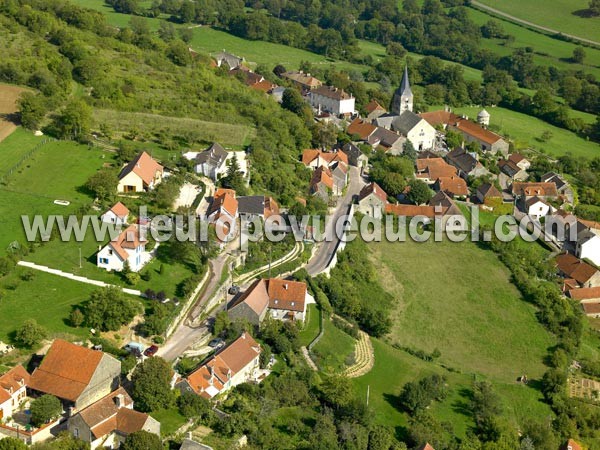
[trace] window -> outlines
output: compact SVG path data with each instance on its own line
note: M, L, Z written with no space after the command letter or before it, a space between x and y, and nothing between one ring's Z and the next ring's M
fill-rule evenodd
M112 256L113 255L113 251L114 250L110 249L108 250L108 254Z
M108 258L100 258L100 264L108 264L109 262Z
M73 433L75 438L79 438L79 430L80 429L76 428L74 429L74 433Z

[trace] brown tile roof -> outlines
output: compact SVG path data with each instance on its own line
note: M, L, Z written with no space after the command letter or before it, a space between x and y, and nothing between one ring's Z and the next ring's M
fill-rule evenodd
M313 176L310 183L310 188L312 192L316 192L318 190L318 186L321 184L325 185L328 189L333 189L333 178L331 172L326 166L321 166L314 170Z
M305 301L307 290L306 284L302 282L285 280L274 278L272 278L267 281L268 285L269 303L269 308L295 311L300 312L304 311Z
M161 165L152 158L149 154L144 151L141 153L128 164L124 167L119 175L119 179L121 179L132 172L138 175L146 184L150 184L154 178L157 172L163 173L164 169Z
M384 203L387 202L388 195L376 182L372 182L362 188L359 195L359 201L372 194L373 194L380 198Z
M447 125L454 122L459 121L460 117L448 111L438 110L419 114L421 118L425 119L431 126L435 127L439 125Z
M111 207L109 211L113 212L117 217L123 218L127 217L130 211L129 210L124 204L119 201L114 205Z
M547 183L537 182L514 182L512 186L512 191L514 195L536 196L558 197L558 193L556 188L556 184L552 182Z
M302 158L302 162L305 166L309 164L316 159L320 155L321 151L318 149L306 149L303 151Z
M572 439L569 439L566 443L561 446L560 450L582 450L582 446Z
M435 211L433 206L426 206L428 205L420 206L415 205L395 204L387 204L385 210L386 213L393 214L399 216L411 217L422 216L433 218L435 217Z
M302 163L305 165L309 165L313 161L319 157L327 162L328 166L335 162L341 161L348 164L348 156L343 152L325 152L318 149L304 149L302 157Z
M569 253L564 253L566 254L559 255L556 259L558 269L569 278L573 278L579 283L583 284L589 280L598 272L595 268Z
M358 118L355 118L350 124L347 129L347 133L352 136L355 135L359 136L361 140L367 140L372 133L376 131L377 127L369 123Z
M369 114L376 110L381 110L385 111L386 109L377 102L376 100L372 99L365 107L365 109Z
M549 206L548 203L536 196L529 198L526 202L526 206L529 207L539 202L540 202L548 206Z
M600 222L586 220L582 219L578 219L578 221L586 227L589 228L600 230Z
M29 386L30 375L21 365L17 365L1 376L0 377L0 405L6 401L11 399L11 395L23 386Z
M113 240L109 244L113 250L117 253L122 260L126 260L128 258L128 254L125 249L134 249L140 245L146 242L141 239L139 227L137 224L133 224L123 231Z
M115 431L122 435L126 436L135 432L142 430L150 415L127 408L120 408L115 415L109 418L91 429L92 432L96 438L100 438L106 436Z
M236 301L230 308L234 308L243 302L250 307L256 314L260 315L269 305L269 295L267 289L267 284L266 280L260 279L254 282Z
M570 290L568 292L569 297L575 300L583 300L596 299L600 299L600 287L589 287L585 288L572 289Z
M436 212L444 216L449 215L463 215L460 209L453 200L453 199L449 197L447 193L443 191L439 191L433 196L429 202L429 205L438 208Z
M436 450L428 443L426 443L419 447L417 450Z
M279 215L280 211L278 203L271 197L265 197L264 215L265 219L266 219L273 215Z
M508 160L516 164L526 159L523 155L516 153L512 153L508 158Z
M213 200L207 212L208 215L210 215L222 208L232 217L236 216L238 209L238 202L235 196L235 191L231 189L218 188L215 192L213 196Z
M502 139L502 137L488 130L483 128L478 124L470 121L466 119L459 118L458 120L449 124L462 132L480 141L491 145L498 141Z
M336 100L344 100L352 98L352 95L346 92L342 89L332 86L320 86L312 91L313 94L319 95Z
M76 345L57 338L52 344L41 364L31 375L30 386L34 390L53 395L59 398L75 402L88 385L105 353Z
M457 175L457 171L455 167L448 164L441 158L428 158L426 159L417 159L416 163L417 167L417 178L426 178L432 180L436 180L442 177L451 177Z
M440 190L444 191L456 196L464 196L468 195L468 190L466 181L462 178L457 176L453 176L449 177L440 177L436 182Z
M221 391L228 379L240 371L253 361L260 353L260 345L245 331L240 337L213 357L207 362L187 377L188 384L196 392L204 396L206 390L213 386L217 391Z
M493 184L489 183L484 183L478 187L477 192L481 193L482 194L484 198L502 198L502 194Z
M268 93L272 90L277 87L277 85L267 80L262 80L249 85L252 89L267 93Z
M281 76L285 78L289 79L303 86L311 89L313 88L320 87L323 83L321 81L307 73L301 72L303 71L297 72L289 71L282 74Z
M116 390L89 406L83 409L79 412L80 416L93 432L95 437L99 438L108 434L116 429L117 421L115 420L120 408L132 407L134 402L122 386ZM119 408L117 404L117 396L123 400ZM109 426L105 426L107 420L111 422Z

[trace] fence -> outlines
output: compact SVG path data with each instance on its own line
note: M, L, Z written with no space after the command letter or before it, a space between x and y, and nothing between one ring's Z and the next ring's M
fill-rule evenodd
M22 166L25 161L27 160L43 147L45 144L56 141L56 139L52 138L46 138L40 142L33 148L26 153L26 154L21 157L21 159L5 172L0 178L0 182L3 182Z

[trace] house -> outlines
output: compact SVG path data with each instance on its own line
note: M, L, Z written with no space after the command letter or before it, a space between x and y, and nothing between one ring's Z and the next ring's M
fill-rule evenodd
M242 383L250 381L255 378L256 373L259 368L259 359L261 351L260 345L245 331L238 339L211 357L195 371L186 378L178 382L176 386L183 392L193 392L208 399L215 397Z
M434 184L438 178L445 177L453 177L457 175L457 171L456 168L446 163L443 158L435 157L433 158L421 158L416 160L416 164L417 168L416 177L421 180L429 184Z
M543 200L536 196L530 198L525 201L525 209L528 215L535 220L539 220L543 217L554 212L554 208L549 204Z
M435 128L441 128L446 129L450 123L454 123L461 119L456 115L447 109L443 110L439 110L430 112L420 113L419 115Z
M302 162L307 168L315 169L321 166L330 167L339 162L342 162L348 165L348 156L343 152L326 152L316 149L304 149L302 157Z
M466 142L476 142L484 152L490 152L494 154L500 153L508 156L509 144L500 136L482 127L478 124L470 121L466 118L459 118L459 119L449 123L447 129L461 134Z
M118 389L92 404L82 409L76 414L68 419L67 429L74 437L90 444L91 450L98 448L118 448L128 435L138 431L146 431L160 436L160 423L149 415L133 410L133 401L123 387L119 387Z
M213 59L215 60L218 67L220 67L224 65L231 70L241 67L244 61L244 58L222 51L213 55Z
M365 167L368 163L368 157L355 145L351 143L347 143L339 150L346 155L348 159L348 163L353 166L361 168Z
M365 111L367 112L366 120L371 123L375 119L384 114L388 111L375 100L373 98L365 107Z
M368 137L367 142L376 150L381 150L391 155L399 155L403 152L406 139L405 137L393 131L380 127L376 127L375 131Z
M600 236L596 233L589 229L586 229L578 234L576 246L576 256L582 259L587 259L596 265L600 265Z
M436 450L428 443L426 443L417 448L417 450Z
M500 159L497 164L500 171L506 175L511 179L517 181L522 181L527 180L528 176L527 172L520 167L515 163L509 159Z
M355 118L348 126L346 132L351 136L356 138L362 141L367 142L370 136L376 131L377 127L374 125L366 121L359 118Z
M463 216L463 213L450 196L443 191L439 191L433 196L429 202L429 205L435 207L435 215L441 215L445 217L456 216Z
M531 164L531 162L522 155L517 153L513 153L508 157L508 161L510 161L513 163L522 170L526 171L530 168Z
M577 301L582 302L600 303L600 287L586 287L584 288L579 288L568 290L567 293L570 298Z
M319 166L314 172L309 185L309 192L311 195L315 195L321 198L323 201L328 202L330 193L334 190L334 185L333 176L329 168L325 166Z
M164 174L164 168L147 153L144 151L138 155L128 164L122 169L118 177L119 180L117 190L120 193L142 192L152 189L162 181Z
M528 198L536 196L543 200L552 199L558 199L558 192L555 183L529 182L514 182L512 185L512 192L515 197L521 197Z
M128 218L130 210L123 204L119 201L103 214L101 216L101 221L117 225L123 225L127 223Z
M337 116L342 115L350 115L355 113L355 98L350 94L341 89L330 86L320 86L310 91L308 95L309 102L312 107L320 112L323 111L328 112Z
M373 121L375 124L389 130L390 129L405 136L412 144L416 151L420 151L433 149L435 145L436 135L436 130L424 119L410 110L405 110L399 115L383 115Z
M272 278L268 279L257 280L236 300L227 311L231 319L243 319L255 325L259 325L265 317L268 311L271 317L278 320L304 321L306 314L306 305L315 301L308 292L306 283Z
M439 191L443 191L451 196L456 197L466 197L469 193L466 181L462 178L458 176L445 176L443 177L439 177L434 184L434 190Z
M559 175L554 172L548 172L541 177L540 181L545 182L554 183L560 196L569 204L573 204L574 200L574 192L570 184L566 181Z
M79 346L57 338L52 344L39 367L35 369L30 378L29 385L30 389L41 394L50 394L55 396L63 402L63 406L75 410L80 410L92 404L111 393L118 386L121 370L121 362L109 354Z
M476 195L480 202L489 206L493 206L498 203L503 201L503 197L501 192L494 185L490 183L483 183L477 188Z
M364 186L360 192L358 199L358 206L357 211L364 215L371 216L375 218L381 218L386 207L388 194L376 183L372 182L365 186Z
M348 165L341 161L337 161L330 169L332 175L334 187L334 192L339 196L348 183Z
M462 147L458 147L450 152L446 155L446 160L448 163L456 168L459 176L466 179L469 177L478 177L488 175L489 171L478 161L476 157L468 152Z
M213 448L207 445L200 443L199 443L188 438L184 438L180 447L179 446L179 450L213 450Z
M217 235L222 244L227 241L235 234L236 226L236 222L239 215L239 206L235 191L231 189L218 188L213 195L213 199L207 211L207 220L216 226L218 231Z
M273 198L268 196L243 196L238 198L237 196L239 216L251 221L254 217L265 220L274 215L280 215L279 206Z
M12 417L14 412L18 410L21 404L26 399L26 390L30 380L30 375L21 365L17 365L1 376L0 377L0 422L7 418Z
M582 446L572 439L569 439L566 443L561 446L559 450L583 450Z
M386 214L392 214L401 217L425 217L429 219L434 219L436 214L433 206L425 205L417 205L395 204L390 204L388 203L385 208Z
M227 170L226 162L228 158L228 152L219 144L215 142L208 148L201 152L191 152L184 154L184 157L194 162L194 171L198 174L206 176L216 181L224 175L226 174Z
M132 224L125 230L120 233L116 238L112 240L97 253L97 266L106 270L113 271L122 271L127 263L131 271L137 272L150 260L151 256L145 249L147 242L145 236L141 231L141 227L136 224Z
M596 287L600 286L600 272L595 268L570 253L565 253L560 255L556 259L557 267L559 274L565 278L574 280L575 285L578 287Z
M303 71L288 71L281 74L281 77L290 80L294 84L301 88L302 90L307 91L318 88L322 86L322 82L308 73L304 73Z

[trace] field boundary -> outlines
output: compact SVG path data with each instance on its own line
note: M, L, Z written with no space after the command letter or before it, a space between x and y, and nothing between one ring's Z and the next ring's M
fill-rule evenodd
M20 158L21 159L5 172L0 176L0 182L3 182L12 175L12 173L16 170L28 159L34 154L47 144L51 142L55 142L57 140L53 138L47 138L40 142L33 148Z
M522 19L497 9L474 0L469 3L471 7L485 13L523 27L541 34L547 35L557 39L561 36L588 46L600 49L600 42L595 41L577 36L569 34Z

